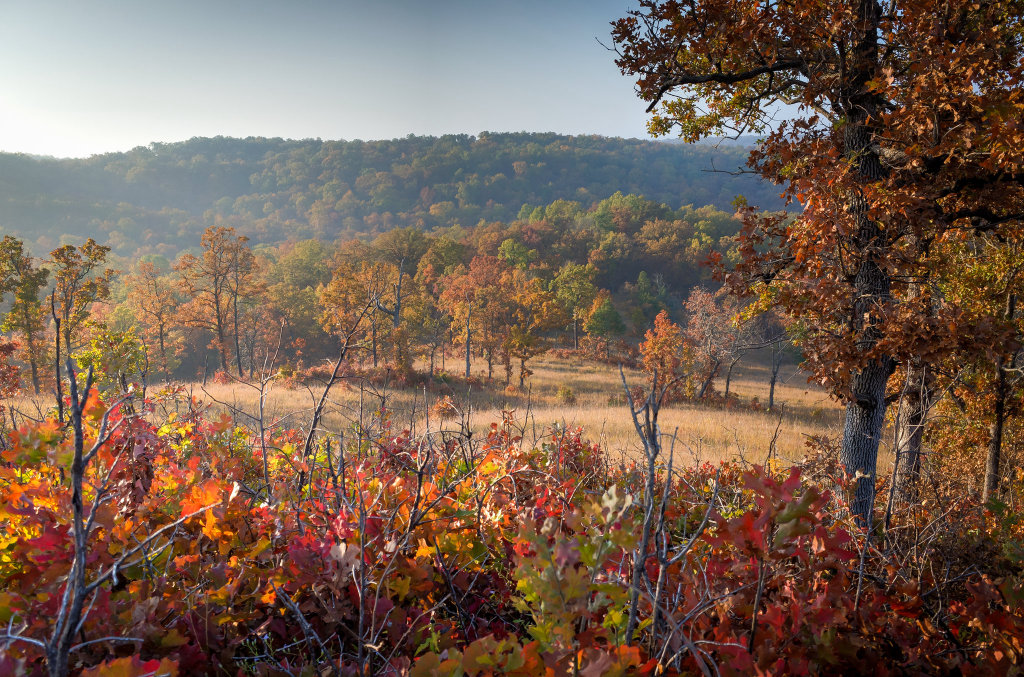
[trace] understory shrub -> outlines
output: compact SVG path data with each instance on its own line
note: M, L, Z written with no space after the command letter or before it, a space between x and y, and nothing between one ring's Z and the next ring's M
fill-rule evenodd
M868 537L845 512L842 480L830 481L827 460L811 460L803 469L772 462L767 469L734 462L670 468L664 457L647 503L645 471L632 464L614 464L577 429L553 429L537 448L524 448L511 414L482 436L448 431L414 437L383 415L307 445L302 433L268 424L262 438L224 418L210 422L197 408L153 422L154 410L139 403L109 411L92 397L82 413L84 450L97 449L86 466L81 505L92 520L85 533L84 586L93 584L69 653L71 674L607 675L650 674L1008 674L1023 664L1024 588L1021 584L1020 520L1006 512L957 509L957 529L993 547L967 567L947 558L930 533L953 529L940 520L949 507L924 505ZM75 441L55 420L46 420L11 433L0 464L0 674L42 674L47 663L44 646L65 613L61 603L76 550L73 491L63 470L75 453ZM646 527L655 535L641 552Z

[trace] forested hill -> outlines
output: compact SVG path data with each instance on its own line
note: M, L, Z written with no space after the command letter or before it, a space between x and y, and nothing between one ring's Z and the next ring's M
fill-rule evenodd
M21 236L34 252L44 253L65 241L77 242L88 236L110 245L118 255L167 254L197 244L203 228L216 222L232 225L258 242L272 243L297 238L337 239L381 232L396 226L430 227L516 219L526 205L544 205L558 199L578 201L586 207L619 191L640 194L673 207L710 204L727 210L737 193L764 207L779 207L778 190L748 175L734 176L719 170L735 170L745 163L746 149L735 146L698 146L591 136L484 132L477 136L410 137L386 141L333 141L254 138L196 138L180 143L155 143L126 152L99 155L86 159L55 159L0 153L0 232Z

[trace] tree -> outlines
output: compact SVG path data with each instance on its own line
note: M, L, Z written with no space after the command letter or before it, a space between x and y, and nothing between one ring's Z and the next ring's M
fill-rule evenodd
M264 282L269 300L287 322L287 335L304 346L303 350L321 356L329 354L333 349L328 336L319 322L320 310L318 299L319 290L331 281L331 256L327 247L316 240L306 240L290 245L281 245L276 253L276 261L265 266Z
M878 0L826 5L803 0L787 3L641 0L641 7L613 25L620 69L637 77L638 93L654 112L649 129L658 135L676 130L689 140L730 131L770 132L751 155L750 163L760 175L784 186L787 196L805 207L793 220L744 208L743 261L729 280L737 290L758 294L769 293L788 314L801 316L811 329L804 343L809 365L847 402L841 458L849 475L858 476L851 510L863 521L873 505L878 446L888 404L886 386L899 361L909 359L914 342L907 338L925 324L900 314L901 303L931 270L930 245L955 230L999 230L1006 237L1020 226L1024 202L1024 160L1019 152L1024 140L1016 122L1024 105L1018 94L1022 79L1021 9L1013 2L974 3L969 1L896 3L884 11ZM780 102L795 104L796 114L770 130L774 108Z
M254 295L257 272L255 258L248 246L248 237L237 235L233 227L209 226L201 238L202 253L199 257L187 252L179 258L174 267L178 274L182 292L190 299L182 308L185 325L210 331L214 337L213 344L219 355L222 369L229 370L229 339L234 343L237 374L243 377L239 331L240 309Z
M713 294L702 288L694 288L683 305L688 317L684 335L686 339L694 348L695 365L695 374L700 380L700 385L695 397L702 400L711 390L712 384L736 339L735 311L724 303L719 303Z
M391 299L391 307L384 305L383 294L376 299L376 308L391 317L394 330L400 327L403 300L413 292L403 284L406 278L415 274L420 260L428 250L429 243L425 235L419 229L410 227L390 230L376 239L373 244L373 249L380 261L392 267L391 275L394 279L388 286L387 293Z
M112 401L129 394L132 388L141 386L145 379L148 363L145 347L133 328L126 330L111 330L101 326L95 333L88 345L81 350L77 360L82 370L91 370L94 385L103 398Z
M1020 416L1024 381L1020 370L1024 355L1024 315L1019 307L1024 296L1024 241L1003 241L983 233L965 246L961 243L942 247L942 254L949 257L949 264L943 268L951 273L940 283L943 302L960 310L965 316L961 321L974 329L970 334L961 335L957 353L944 362L934 362L942 389L952 389L958 405L988 425L982 491L983 502L998 496L1003 468L1004 440L1012 419ZM919 457L904 452L900 457L899 485L907 485L919 470ZM912 392L920 387L916 384L907 383Z
M605 337L622 335L626 330L626 326L611 300L610 294L602 291L594 300L584 326L585 331L589 334L601 337Z
M147 334L155 341L159 352L161 368L165 376L169 376L174 365L173 356L176 352L173 348L172 331L179 326L178 317L181 304L174 281L151 261L140 261L135 272L127 277L128 300L131 306L135 308Z
M356 260L349 256L339 256L329 284L321 290L319 299L322 310L320 321L325 330L343 338L348 337L348 346L355 346L369 338L373 367L378 366L380 335L384 330L386 316L377 310L376 304L385 291L390 272L384 263ZM366 312L367 304L372 310Z
M667 311L661 310L655 318L652 328L645 333L645 338L640 347L643 369L652 374L651 393L657 393L657 402L679 400L686 394L684 381L688 364L684 357L685 340L683 330L669 318Z
M508 268L499 258L491 256L475 256L468 267L459 266L441 280L443 302L450 305L453 331L457 330L465 349L465 376L469 378L472 346L477 345L484 351L488 365L488 380L492 377L494 354L503 344L508 324L508 297L500 287L501 281Z
M25 252L22 242L8 234L0 243L0 273L3 279L2 288L4 292L13 292L13 301L0 326L3 331L12 332L20 338L20 351L22 359L30 365L33 388L36 395L40 393L41 382L40 367L46 358L46 314L40 299L40 292L46 284L49 273L47 269L36 266L31 256Z
M242 334L241 321L244 314L255 310L259 297L266 291L260 280L258 260L246 244L248 239L241 235L237 241L238 245L231 248L230 271L228 278L228 289L231 300L231 311L235 349L236 365L239 377L243 376L241 341ZM251 373L255 356L254 349L249 352ZM259 331L252 331L248 333L252 338L258 335Z
M782 362L787 353L787 349L792 345L783 319L775 312L768 310L757 317L755 321L756 341L761 346L766 347L770 350L769 393L767 404L767 411L773 410L775 389Z
M592 264L582 265L567 261L553 278L552 285L556 297L565 314L572 322L573 346L575 350L579 350L578 329L585 312L593 302L597 294L597 288L593 282L597 271Z
M659 313L667 308L668 300L668 290L660 276L656 276L653 281L646 271L640 271L635 284L626 284L625 288L631 295L631 304L633 309L630 318L637 334L647 329Z
M429 373L432 378L435 370L435 358L439 348L442 352L453 320L441 301L441 294L438 281L430 281L432 267L421 266L417 275L417 293L412 297L407 305L408 321L412 336L423 348L423 353L429 360Z
M466 256L468 248L447 233L433 240L418 264L417 273L421 278L422 283L427 284L435 283L442 276L450 272L458 265L468 260ZM431 269L431 274L426 272L427 267Z
M530 264L536 260L538 256L538 252L527 247L521 242L513 238L506 238L499 247L497 254L500 259L510 265L524 270L529 268Z
M65 245L52 251L50 255L50 262L53 266L55 288L53 293L54 317L58 324L59 338L63 338L65 355L71 357L76 346L71 341L78 336L80 328L88 316L91 303L108 298L110 291L110 282L116 272L111 269L99 270L111 248L96 243L91 237L84 244L77 248L72 245Z
M507 333L502 347L505 355L519 359L519 387L523 388L530 373L526 365L529 359L548 350L542 333L563 324L565 317L554 294L547 290L540 278L532 278L523 270L516 268L507 271L502 277L500 290L511 299L510 320L507 324ZM510 378L510 363L506 356L506 386Z

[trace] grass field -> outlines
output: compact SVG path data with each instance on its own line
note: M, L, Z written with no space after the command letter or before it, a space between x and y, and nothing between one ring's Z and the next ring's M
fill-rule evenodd
M393 412L393 427L423 433L427 424L433 430L455 424L426 418L425 409L447 394L477 433L485 431L492 422L501 422L503 411L513 411L524 431L524 444L531 444L550 434L553 425L584 427L585 436L600 443L613 457L633 458L640 448L626 405L622 403L623 386L617 368L577 358L566 359L544 356L531 363L533 373L524 392L507 392L500 384L470 387L437 383L415 389L376 388L349 381L333 388L322 426L336 433L381 404ZM674 404L662 410L660 422L665 435L676 435L676 450L696 459L713 460L739 456L752 460L764 459L775 438L775 449L781 458L796 461L804 455L807 435L837 435L842 410L821 389L807 383L806 374L793 365L784 365L776 387L775 412L757 411L746 406L757 396L762 404L768 400L768 369L752 360L736 368L730 389L738 395L742 406L730 407L693 404ZM265 421L283 419L291 426L307 422L320 387L289 389L275 383L265 399ZM209 384L204 388L194 386L194 396L210 403L216 410L253 413L258 410L258 391L239 384ZM630 385L644 385L647 376L639 371L627 370L625 376ZM576 401L568 405L556 395L559 385L569 385ZM485 364L474 364L474 373L484 374Z
M635 458L641 446L624 403L621 376L615 367L577 358L540 357L531 362L533 373L524 392L507 392L499 382L482 386L448 385L438 382L414 389L379 388L348 380L333 387L321 426L331 433L349 429L352 423L383 405L392 412L393 429L409 429L415 433L457 426L459 422L428 420L424 410L443 396L449 396L474 432L484 433L492 423L502 421L502 411L512 411L524 434L524 444L531 445L550 434L553 425L584 427L584 436L601 444L613 460ZM838 435L842 411L822 389L807 383L806 374L793 364L783 365L776 388L774 412L753 410L749 405L754 396L763 404L768 400L768 370L754 357L741 363L734 372L731 390L739 396L739 405L727 408L720 405L679 403L663 408L660 421L664 435L676 435L676 452L692 459L713 461L736 457L762 462L772 446L781 458L795 462L804 456L808 436ZM288 388L278 381L268 385L264 403L264 420L267 424L304 428L323 387ZM247 426L259 410L259 390L241 383L217 384L210 382L205 387L197 383L184 385L197 400L209 405L214 416L226 411ZM50 399L21 398L14 407L33 416L52 404ZM647 375L636 370L624 371L630 386L646 384ZM571 387L576 402L568 404L556 397L559 386L564 385ZM483 376L487 367L482 361L473 365L473 374ZM715 384L722 391L724 378Z

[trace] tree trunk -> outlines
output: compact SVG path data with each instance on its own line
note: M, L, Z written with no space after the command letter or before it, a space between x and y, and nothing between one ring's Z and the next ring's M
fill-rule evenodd
M165 329L162 323L159 327L159 343L163 370L166 378L169 377L168 363L167 361L165 343Z
M724 399L728 401L730 391L731 381L731 377L734 369L740 360L740 358L736 356L730 363L727 373L724 392Z
M392 321L394 330L399 327L401 318L402 287L404 275L404 265L405 261L403 258L399 265L398 283L395 287L396 296Z
M377 309L391 317L392 324L392 328L396 330L399 326L401 317L401 310L402 288L404 276L404 259L398 264L398 282L393 285L395 292L395 302L393 307L389 308L381 303L378 297L374 302Z
M72 353L70 324L68 318L64 318L61 323L63 329L65 348L64 352L67 357L70 357Z
M930 404L931 374L927 366L916 360L908 364L907 387L900 404L895 424L896 430L895 467L893 483L895 494L894 499L897 505L907 505L915 500L921 465L921 450L925 420Z
M60 353L61 339L61 319L57 314L55 308L54 295L51 293L51 312L55 327L55 376L56 380L55 385L55 394L58 413L58 419L62 427L64 424L64 412L63 397L61 375Z
M221 368L227 373L230 369L230 361L227 354L227 345L226 345L224 324L225 320L221 315L220 296L213 296L215 315L215 324L218 346L218 351L221 363Z
M470 380L471 372L471 305L467 313L465 347L465 378Z
M375 369L378 365L378 358L377 335L377 327L375 319L374 317L371 322L371 337L372 359L372 364Z
M232 302L233 308L233 316L234 338L237 371L240 379L244 377L241 358L239 331L238 312L238 307L237 302L238 298L237 293L233 296Z
M713 381L720 367L720 360L715 360L712 364L708 375L702 384L696 399L703 399L710 388Z
M855 397L846 407L843 437L840 453L841 460L849 476L856 479L851 511L858 520L865 525L874 502L877 456L885 415L885 386L892 369L891 362L875 360L854 374L851 385Z
M62 373L60 364L61 350L60 351L61 343L59 333L55 339L55 380L56 378L55 389L58 412L58 418L62 427L64 423L64 410L62 380Z
M886 408L885 391L888 378L895 367L895 361L887 356L874 358L852 373L840 457L846 471L855 483L851 506L852 514L860 524L867 526L874 501L877 457ZM880 99L868 83L879 75L878 37L881 8L876 0L861 0L858 8L859 22L865 32L853 49L846 96L840 104L846 119L842 126L844 156L854 164L854 170L863 182L870 183L882 179L884 171L876 152L872 150L874 135L870 126L878 118ZM852 239L853 251L859 259L854 282L854 296L850 316L856 335L857 348L863 355L875 346L880 336L875 313L891 301L891 277L876 259L890 249L878 224L869 213L870 207L860 190L849 195L848 211L856 224L856 233Z
M770 387L767 407L767 411L772 411L774 404L774 397L777 378L781 365L783 353L781 349L777 350L773 345L771 372L770 377Z
M30 353L29 357L29 361L31 373L31 377L34 393L37 397L40 393L40 381L38 373L38 366L34 355Z
M26 345L31 372L34 394L38 396L40 393L40 378L38 372L38 368L36 352L36 338L32 329L31 318L27 310L23 314L23 320L25 324L25 331Z
M1001 358L997 365L996 395L994 417L993 421L990 426L990 439L987 452L982 499L983 503L998 495L1000 475L1001 448L1006 414L1007 382L1005 365Z
M578 333L578 319L574 313L573 320L573 340L574 350L579 350Z

